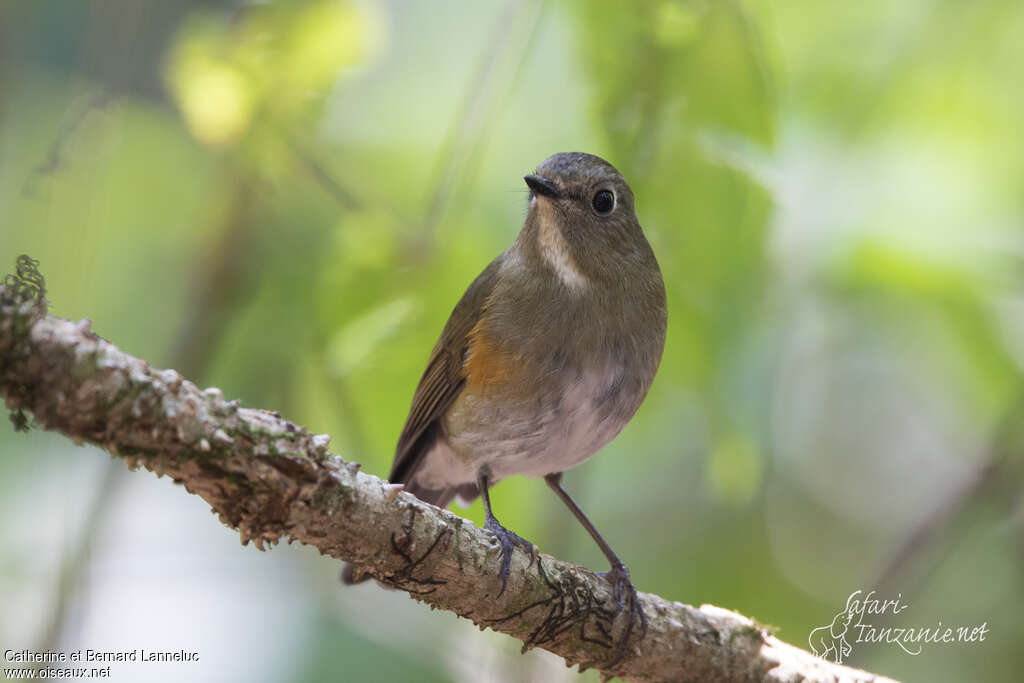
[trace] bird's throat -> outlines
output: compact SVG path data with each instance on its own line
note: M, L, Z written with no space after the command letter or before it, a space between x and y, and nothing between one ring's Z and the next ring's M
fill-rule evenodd
M589 284L587 278L580 271L573 257L570 247L561 230L558 223L560 217L555 208L550 205L547 201L535 199L537 215L537 229L536 234L537 248L541 256L552 269L563 284L570 289L575 290L583 289Z

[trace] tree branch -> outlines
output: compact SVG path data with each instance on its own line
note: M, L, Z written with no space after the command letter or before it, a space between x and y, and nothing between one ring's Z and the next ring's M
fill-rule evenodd
M608 669L615 634L625 627L624 616L614 620L613 600L606 581L588 570L543 554L534 559L516 552L507 591L501 592L496 545L491 535L452 513L427 504L330 453L326 436L316 435L272 412L243 408L216 389L200 390L173 370L157 370L92 333L88 319L75 323L47 314L41 292L8 279L0 288L0 391L14 417L28 410L38 425L96 445L130 464L166 476L209 503L225 524L239 531L243 544L252 540L260 550L285 538L313 546L325 555L354 562L359 569L433 607L444 609L521 640L525 648L541 647L564 657L568 663L636 681L888 681L867 673L835 665L780 641L749 618L708 604L697 608L644 593L641 598L649 626L643 638L634 637L624 658Z

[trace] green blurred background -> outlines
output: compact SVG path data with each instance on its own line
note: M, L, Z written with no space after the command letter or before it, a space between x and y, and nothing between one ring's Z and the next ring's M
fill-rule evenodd
M474 276L515 237L525 214L523 175L555 151L592 151L614 162L634 187L639 216L662 266L669 294L669 335L660 374L640 413L618 439L566 478L567 486L629 566L638 588L692 604L713 603L776 625L780 637L806 649L809 631L830 622L854 590L873 590L909 605L889 626L989 625L984 643L928 645L915 657L890 644L855 644L848 663L909 681L1017 681L1024 663L1024 500L1021 496L1024 170L1024 5L1013 0L845 3L687 0L549 2L2 0L0 15L0 271L10 272L20 252L40 259L55 315L92 319L96 331L129 352L333 437L332 450L383 476L427 354L456 300ZM577 680L559 659L540 651L520 657L516 642L368 584L344 590L337 581L339 565L308 548L244 549L198 497L47 432L16 434L5 420L0 434L0 648L200 650L200 664L114 666L114 680L277 681L372 680L493 681ZM604 570L601 553L541 482L516 478L493 492L500 519L547 552ZM481 523L479 503L463 513Z

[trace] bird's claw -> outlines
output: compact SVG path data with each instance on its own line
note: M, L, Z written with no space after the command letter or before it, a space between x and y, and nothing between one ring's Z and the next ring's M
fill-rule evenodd
M507 585L508 578L510 571L510 564L514 546L518 545L531 556L531 565L535 555L535 545L500 525L496 519L491 518L485 521L485 529L493 533L499 542L500 575L502 582L502 586L498 596L503 594Z
M635 588L631 581L629 571L625 565L619 563L614 565L610 571L598 573L611 584L616 607L612 618L613 622L623 611L624 605L624 599L628 600L628 621L622 634L615 644L612 661L606 666L612 667L618 664L626 654L628 644L633 632L635 624L639 621L641 638L646 634L647 626L647 620Z

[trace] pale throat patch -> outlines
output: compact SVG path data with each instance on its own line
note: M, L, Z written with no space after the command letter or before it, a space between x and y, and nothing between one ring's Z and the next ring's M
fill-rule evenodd
M577 268L571 254L569 246L557 225L553 209L544 202L535 198L533 201L538 202L539 219L538 242L541 254L553 269L564 284L571 289L581 289L588 285L588 280Z

